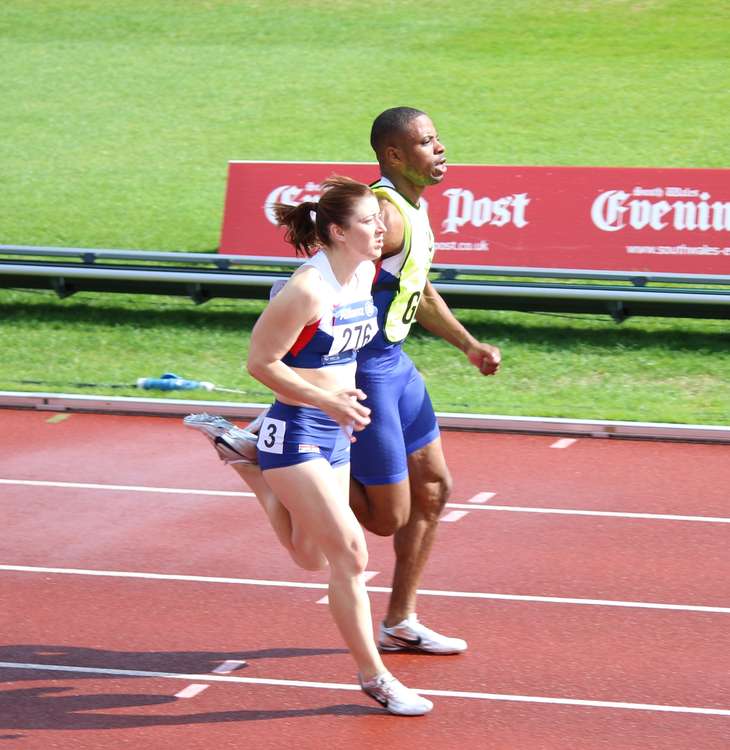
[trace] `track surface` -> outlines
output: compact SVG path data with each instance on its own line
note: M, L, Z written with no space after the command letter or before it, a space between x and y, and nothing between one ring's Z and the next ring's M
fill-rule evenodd
M460 657L386 654L386 664L408 684L434 696L435 712L417 720L390 716L356 689L353 667L321 599L326 593L326 574L300 572L279 548L256 501L230 468L221 465L204 439L174 419L0 410L0 681L0 748L160 749L321 747L522 750L726 750L730 744L730 451L726 446L446 432L443 439L455 485L422 586L418 612L425 623L467 638L471 649ZM393 558L389 540L368 536L371 599L375 618L384 612Z

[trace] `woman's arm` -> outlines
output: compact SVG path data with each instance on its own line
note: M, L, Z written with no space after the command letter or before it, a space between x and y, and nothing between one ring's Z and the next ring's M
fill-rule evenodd
M307 381L280 360L291 348L304 327L319 320L323 305L324 290L321 278L315 269L307 269L294 275L278 295L270 301L253 328L247 364L247 369L252 376L271 389L285 398L310 405L322 410L342 425L353 425L361 430L369 421L369 409L358 403L365 395L357 389L348 389L335 393L319 387Z

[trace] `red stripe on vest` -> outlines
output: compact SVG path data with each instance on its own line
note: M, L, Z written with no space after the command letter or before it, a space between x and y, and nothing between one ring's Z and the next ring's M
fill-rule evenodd
M381 258L374 263L375 267L375 271L373 280L372 287L374 287L381 272L382 268L383 259Z
M307 325L303 328L294 344L290 350L290 354L295 357L299 354L302 350L311 340L315 334L319 326L321 318L313 323Z

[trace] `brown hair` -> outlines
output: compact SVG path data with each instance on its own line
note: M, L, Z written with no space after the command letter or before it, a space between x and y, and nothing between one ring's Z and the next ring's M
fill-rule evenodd
M310 257L315 253L320 245L331 245L330 225L334 224L344 227L348 225L356 201L373 193L368 186L345 176L333 175L322 183L322 193L319 201L305 201L295 206L279 203L274 204L273 208L278 224L286 228L285 240L295 247L296 253Z

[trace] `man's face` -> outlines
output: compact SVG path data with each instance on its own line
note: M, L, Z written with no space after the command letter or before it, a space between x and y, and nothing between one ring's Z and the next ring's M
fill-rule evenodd
M447 170L445 154L445 148L439 140L435 127L429 117L425 115L420 115L410 121L407 131L399 138L397 147L398 159L396 166L399 172L413 184L422 187L439 183L445 175Z

